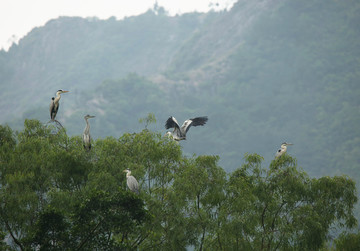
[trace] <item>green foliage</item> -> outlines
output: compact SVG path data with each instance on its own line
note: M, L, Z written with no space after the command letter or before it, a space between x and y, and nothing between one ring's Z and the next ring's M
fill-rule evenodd
M360 232L354 233L349 233L343 232L335 241L336 246L336 250L341 251L355 251L359 249L360 245Z
M348 227L353 227L357 223L353 214L348 214L348 210L352 211L357 199L355 192L355 183L348 178L342 177L311 179L303 172L298 170L294 159L285 155L278 160L274 160L269 170L261 168L261 157L255 154L246 156L244 165L230 176L229 185L230 202L228 208L228 217L224 227L228 232L224 235L223 245L228 245L226 250L315 250L320 248L326 240L329 229L335 221L335 217ZM336 189L341 187L340 191Z
M7 244L5 240L5 236L6 236L5 232L0 231L0 250L10 250L10 248Z
M6 144L9 147L14 147L16 143L13 133L10 127L7 124L6 126L0 125L0 147L5 147Z
M7 139L0 149L0 228L0 248L14 250L179 250L186 250L190 245L197 250L317 250L324 247L331 227L354 228L357 223L353 213L354 206L357 201L355 183L346 176L312 178L298 168L296 160L287 155L273 161L269 168L262 167L263 157L256 154L246 154L244 164L229 175L218 165L219 157L206 155L185 157L178 143L146 129L138 133L126 133L117 139L112 137L96 140L90 152L83 150L80 136L68 137L65 129L56 130L50 125L46 126L35 120L26 120L24 130L14 135L10 127L1 127L2 137ZM130 169L140 185L140 195L127 190L124 169ZM357 245L356 235L342 235L335 241L338 248ZM149 119L156 119L150 114Z
M13 245L21 249L62 250L73 250L79 248L92 251L92 247L109 247L128 247L124 243L115 241L114 236L126 234L138 225L142 224L148 217L142 200L114 186L101 189L93 188L94 180L101 184L103 172L96 173L100 169L94 161L95 154L84 151L78 137L68 138L63 129L53 134L51 128L41 125L39 121L31 120L25 120L25 130L17 134L19 143L10 150L6 146L1 147L0 171L1 175L1 202L0 215L2 223L1 229L11 236Z
M149 113L147 117L139 119L139 123L141 123L145 125L145 129L147 129L147 127L149 124L156 123L156 119L154 114L153 113Z

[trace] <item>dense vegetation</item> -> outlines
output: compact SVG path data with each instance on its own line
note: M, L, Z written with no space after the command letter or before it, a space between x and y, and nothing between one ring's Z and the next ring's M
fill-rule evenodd
M120 250L184 250L191 245L197 250L316 250L326 247L330 231L335 227L355 227L357 222L352 211L357 200L354 181L344 176L311 178L297 165L296 160L289 155L285 155L275 161L267 168L262 165L263 158L256 154L245 154L243 165L228 175L218 164L219 157L206 155L185 157L179 144L147 129L132 134L126 133L119 138L109 137L95 141L90 152L84 151L80 136L67 137L65 129L59 130L51 125L45 126L36 120L26 120L24 130L15 134L9 126L0 126L0 235L3 239L0 247L7 250ZM130 168L141 185L139 196L127 189L124 170ZM356 247L360 236L344 233L336 242L339 246L347 248ZM152 115L142 120L148 125L154 120Z

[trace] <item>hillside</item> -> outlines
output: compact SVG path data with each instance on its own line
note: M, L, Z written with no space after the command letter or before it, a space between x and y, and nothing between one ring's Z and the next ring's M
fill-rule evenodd
M129 17L119 21L114 18L106 20L99 20L95 18L63 17L49 21L45 26L34 29L16 45L12 46L8 52L0 51L0 86L2 90L0 102L1 117L0 123L21 116L23 112L30 108L37 108L45 103L49 103L51 97L59 89L68 89L77 96L82 95L83 91L99 85L106 79L116 79L124 77L130 72L136 72L142 75L149 75L163 71L169 63L180 44L190 36L206 19L204 14L195 13L172 17L167 16L162 8L157 8L135 17ZM69 105L74 106L74 102L70 100Z
M81 134L84 126L83 116L88 113L98 116L92 122L91 130L94 137L119 136L126 132L133 132L144 128L137 121L150 113L154 113L158 122L149 129L165 133L164 122L172 114L179 122L195 116L209 115L209 122L203 127L190 129L188 140L180 143L186 153L220 155L220 166L229 172L239 166L245 153L257 153L265 157L265 162L270 163L278 147L284 140L295 144L288 151L311 176L347 174L359 181L360 121L360 88L358 84L360 77L360 32L359 28L360 4L356 1L289 1L240 1L229 11L203 14L195 13L172 17L150 11L142 15L119 21L114 19L103 20L62 17L34 30L9 51L0 53L1 93L0 107L2 123L9 122L19 129L25 118L36 118L47 123L49 99L58 88L71 90L62 97L59 119L65 125L70 135Z

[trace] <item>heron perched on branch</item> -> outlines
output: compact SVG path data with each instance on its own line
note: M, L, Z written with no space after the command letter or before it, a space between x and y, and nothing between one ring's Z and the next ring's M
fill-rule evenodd
M131 175L131 171L128 169L127 169L122 172L126 172L127 184L128 187L131 191L137 193L135 194L139 194L139 185L137 181L134 176Z
M89 118L93 118L96 116L92 116L88 114L84 116L84 118L86 122L86 126L83 133L83 143L84 149L88 150L88 152L91 148L91 142L90 129L90 125L88 121Z
M174 140L178 141L182 140L186 140L186 134L192 125L193 126L201 126L205 125L208 120L207 116L192 118L193 119L188 119L184 122L182 126L180 127L176 119L172 116L170 117L169 117L165 124L165 128L167 129L174 128L173 132L167 131L165 135L171 136Z
M52 97L49 110L50 110L50 117L52 121L55 121L55 118L57 114L59 107L59 102L61 98L61 94L69 92L70 91L58 90L56 93L56 97Z
M280 148L275 155L275 158L279 158L281 156L285 153L286 153L287 149L287 146L292 145L293 145L292 143L288 143L284 142L285 143L282 143Z

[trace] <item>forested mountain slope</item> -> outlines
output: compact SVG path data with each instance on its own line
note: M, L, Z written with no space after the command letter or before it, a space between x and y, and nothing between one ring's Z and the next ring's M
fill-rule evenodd
M1 53L1 85L4 90L0 100L1 122L9 121L10 114L18 113L18 120L12 121L13 126L21 124L24 118L37 118L46 123L48 119L48 105L51 97L57 89L70 89L70 93L63 95L58 118L66 127L70 135L81 134L85 125L83 117L87 112L97 116L92 122L91 130L94 137L117 136L142 129L137 120L153 112L158 121L151 129L165 133L164 122L171 114L181 122L195 116L209 115L209 121L204 127L190 128L188 140L180 143L186 153L209 154L220 155L220 164L229 171L239 166L245 153L257 153L265 157L265 162L269 163L273 159L275 151L284 140L295 144L288 151L310 175L349 174L359 182L360 120L360 88L358 84L360 77L360 28L360 4L356 1L279 1L254 1L240 1L229 11L219 13L191 14L174 17L148 12L143 15L119 21L111 19L105 21L74 18L61 18L33 31L10 51ZM25 105L28 101L35 103L31 109ZM57 41L69 41L60 45L56 48ZM35 67L37 60L41 61L41 67ZM41 93L39 99L35 99L34 93ZM33 69L28 68L29 64L35 65Z
M69 89L73 94L82 95L77 92L97 86L104 80L121 78L130 72L136 72L142 75L149 75L160 72L166 68L180 44L190 36L206 19L205 14L195 13L172 17L166 16L163 8L157 8L135 17L129 17L119 21L114 18L106 20L99 20L95 18L62 17L50 21L43 27L33 29L27 36L20 40L19 45L12 46L8 52L0 51L0 86L2 90L0 102L1 117L0 122L4 122L19 115L30 107L38 107L49 102L51 97L59 89ZM73 105L73 101L68 102Z
M227 131L213 130L217 133L214 139L220 139L229 146L240 146L235 150L228 148L226 154L250 151L260 152L270 158L269 147L273 142L292 141L296 144L293 149L304 166L313 167L313 174L321 175L333 168L340 172L352 170L350 174L355 174L359 161L358 156L360 131L356 124L360 123L359 102L360 92L358 82L360 78L359 64L360 52L359 40L360 36L358 25L360 15L358 2L352 1L325 1L277 1L276 5L261 12L260 16L243 33L241 38L234 32L234 39L240 40L236 48L215 63L205 62L183 76L176 77L194 83L202 83L199 87L204 98L203 102L209 101L209 110L216 113L216 118L223 122L229 121L225 126ZM242 4L240 1L221 21L234 20L241 11ZM194 48L203 43L201 38L190 41L185 47ZM181 57L190 59L182 64L194 61L190 58L198 56L191 50L187 55ZM174 60L175 69L186 68L178 65L180 60ZM223 27L230 27L230 21ZM230 35L226 40L232 40Z

